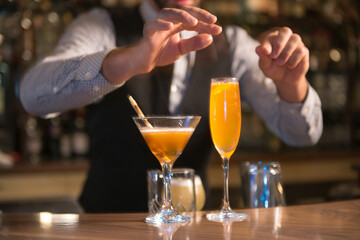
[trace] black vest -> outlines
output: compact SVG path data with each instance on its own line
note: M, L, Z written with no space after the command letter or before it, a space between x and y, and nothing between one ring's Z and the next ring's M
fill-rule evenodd
M90 212L124 212L147 211L147 194L146 171L152 168L160 168L159 162L151 153L132 119L136 114L129 102L126 94L131 94L138 103L144 114L158 114L169 115L168 105L172 68L168 66L154 69L151 73L137 76L127 81L125 85L107 95L100 102L87 106L87 121L91 142L91 168L81 196L80 201L85 211ZM193 167L205 182L205 172L210 154L213 149L210 132L208 116L210 83L212 77L230 75L230 65L228 51L224 37L220 36L215 38L212 45L196 53L196 61L185 98L181 106L179 114L189 114L203 116L199 124L183 153L175 163L173 167ZM123 10L111 13L116 32L117 46L126 45L136 42L142 36L143 23L137 7L131 11Z

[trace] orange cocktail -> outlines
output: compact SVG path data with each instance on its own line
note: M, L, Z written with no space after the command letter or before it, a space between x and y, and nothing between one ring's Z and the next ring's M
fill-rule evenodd
M156 157L159 161L161 165L166 163L169 164L174 164L175 161L181 154L195 129L193 128L151 128L145 127L147 128L141 128L140 130L147 144L151 151Z
M237 146L239 140L241 128L241 106L239 84L237 78L227 77L222 78L215 78L211 79L210 103L209 110L209 120L212 139L215 147L222 159L222 162L224 174L224 193L222 209L219 211L206 214L207 219L215 221L223 221L232 220L241 221L246 219L247 215L243 213L239 213L234 211L230 208L228 187L229 171L229 161Z
M196 127L201 118L200 116L193 116L147 116L133 117L134 122L140 131L153 155L158 159L162 167L164 187L164 199L161 208L158 213L147 217L145 220L148 223L157 224L180 223L190 221L190 217L180 214L173 208L171 198L171 173L173 165L177 158L180 156L188 142Z
M238 82L215 82L211 84L210 107L210 125L212 138L215 146L220 155L228 158L232 155L235 150L237 146L240 135L241 127L241 113L240 98L239 87Z

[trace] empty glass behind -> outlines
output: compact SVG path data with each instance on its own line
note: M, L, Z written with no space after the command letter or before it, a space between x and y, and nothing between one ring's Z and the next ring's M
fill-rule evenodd
M280 164L276 162L245 162L240 164L241 180L242 190L245 208L265 208L277 206L282 206L286 205L283 186L281 176L281 171Z

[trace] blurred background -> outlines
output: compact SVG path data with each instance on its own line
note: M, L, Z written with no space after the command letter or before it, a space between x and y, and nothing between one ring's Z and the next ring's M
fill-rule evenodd
M287 26L300 35L310 51L310 70L308 74L308 80L319 94L322 102L324 121L324 131L319 143L315 146L304 148L293 148L285 145L275 136L267 130L263 123L244 102L242 109L243 118L241 136L238 148L231 162L230 175L230 195L233 208L242 207L240 175L238 165L245 161L276 161L281 164L285 195L288 205L330 201L360 197L360 2L356 0L202 0L202 7L217 15L221 24L235 24L244 28L255 38L262 32L274 26ZM63 212L82 212L76 201L81 190L89 164L87 158L89 140L84 119L84 109L78 109L65 113L58 117L46 120L27 114L23 109L18 98L19 83L24 72L38 60L52 50L67 25L78 15L94 7L127 7L137 4L140 0L65 0L61 1L47 0L0 0L0 211L5 212L35 212L40 211ZM208 181L215 197L208 200L211 206L217 209L222 195L222 175L221 162L215 154L208 171L213 177Z

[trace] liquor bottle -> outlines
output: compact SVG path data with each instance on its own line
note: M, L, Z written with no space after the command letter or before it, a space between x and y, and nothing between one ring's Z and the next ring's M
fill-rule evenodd
M48 154L49 160L59 160L61 159L60 146L60 141L62 133L62 128L61 121L60 117L56 117L49 120L48 121L48 141L47 139Z
M59 145L60 153L61 157L65 160L70 159L72 156L73 151L72 146L72 131L71 126L73 122L73 111L69 111L64 113L60 116L61 120L62 132L60 138L60 147Z
M30 115L28 115L28 116L25 123L25 138L24 142L25 146L24 152L25 160L31 163L35 164L39 163L42 159L41 153L42 153L43 148L42 135L42 131L39 125L37 118Z
M86 157L89 151L89 145L90 143L89 136L86 130L86 126L84 117L84 109L80 108L75 111L75 116L72 135L73 156L76 158Z

